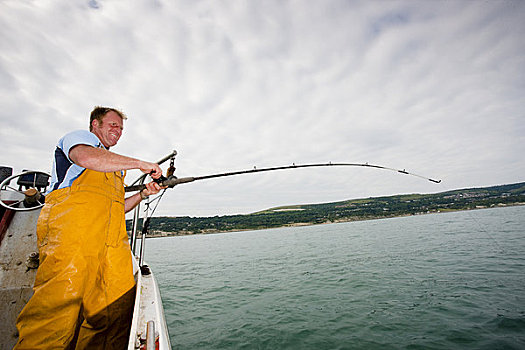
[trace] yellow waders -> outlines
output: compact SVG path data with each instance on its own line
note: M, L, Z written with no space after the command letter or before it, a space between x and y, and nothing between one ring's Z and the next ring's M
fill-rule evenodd
M127 344L133 308L135 285L132 269L132 259L125 227L123 178L120 173L103 173L86 169L73 183L71 187L53 191L48 195L37 224L37 232L40 262L34 287L34 294L17 319L19 338L16 349L125 349Z

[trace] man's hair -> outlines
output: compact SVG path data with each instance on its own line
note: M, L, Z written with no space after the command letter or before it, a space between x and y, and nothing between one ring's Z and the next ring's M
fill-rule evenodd
M114 108L106 107L96 106L93 110L90 115L90 119L89 130L92 131L92 124L93 120L97 120L100 124L101 123L103 118L108 112L112 111L118 114L121 119L126 121L127 117L123 112L122 112Z

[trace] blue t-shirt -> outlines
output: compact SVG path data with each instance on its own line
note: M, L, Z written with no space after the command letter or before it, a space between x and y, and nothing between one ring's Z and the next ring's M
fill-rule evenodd
M96 135L86 130L77 130L67 134L59 140L55 150L50 188L48 193L54 190L63 188L70 187L73 181L80 176L85 169L75 164L70 160L69 155L70 150L75 146L82 144L97 147L104 147Z

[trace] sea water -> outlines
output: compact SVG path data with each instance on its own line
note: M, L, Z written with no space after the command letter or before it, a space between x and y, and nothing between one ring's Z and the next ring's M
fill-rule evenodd
M158 278L173 349L525 349L525 206L521 206L334 224L218 234L150 239L146 242L146 259Z

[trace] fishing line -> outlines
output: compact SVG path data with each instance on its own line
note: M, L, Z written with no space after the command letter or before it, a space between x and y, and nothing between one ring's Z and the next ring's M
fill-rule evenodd
M152 203L154 202L158 202L156 204L149 215L150 219L152 217L158 206L160 202L160 200L166 192L167 188L165 188L160 195L157 196L153 199L145 203L145 208L144 212L148 212Z
M143 219L142 234L141 243L141 247L139 259L139 265L141 269L144 269L143 274L147 273L148 269L147 266L143 265L143 260L145 252L145 242L147 234L149 230L149 225L150 221L160 202L160 200L165 193L167 189L166 187L160 195L151 200L148 200L145 204L145 218ZM148 216L148 214L151 204L156 201L156 203Z
M472 209L468 209L467 211L470 218L475 222L478 227L478 230L484 233L494 244L500 251L502 254L506 254L506 250L503 248L501 246L495 238L494 236L489 233L477 219L471 212Z
M475 209L471 209L469 208L465 210L459 210L462 211L466 211L470 219L474 222L478 229L478 231L484 233L494 244L500 251L501 253L506 254L506 253L505 249L501 247L501 246L495 238L494 236L489 233L479 221L473 214L471 211ZM440 185L443 187L443 184Z

